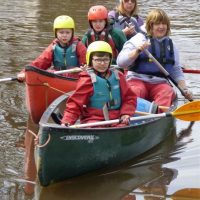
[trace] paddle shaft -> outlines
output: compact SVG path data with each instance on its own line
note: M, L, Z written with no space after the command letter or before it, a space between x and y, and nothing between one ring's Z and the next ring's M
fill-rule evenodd
M9 77L11 78L6 78L0 79L0 83L1 82L14 81L19 80L15 77Z
M81 68L75 67L77 68L74 68L66 70L55 71L52 73L57 74L70 73L77 73L82 71Z
M77 73L82 71L81 68L75 67L77 68L74 68L66 70L55 71L52 73L57 74L72 73ZM17 81L18 81L18 78L16 77L9 77L11 78L6 78L0 79L0 82Z
M118 123L121 121L118 119L113 119L115 120L102 121L90 123L82 124L80 124L69 126L69 128L79 128L92 127L97 126L108 125L116 123ZM152 119L165 117L169 116L173 116L172 115L171 113L162 113L160 114L151 114L143 116L136 117L132 117L131 116L130 121L136 121L141 120Z

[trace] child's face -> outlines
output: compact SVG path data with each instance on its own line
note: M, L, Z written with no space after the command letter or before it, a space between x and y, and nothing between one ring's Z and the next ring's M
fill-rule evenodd
M58 29L56 33L57 33L57 37L59 40L61 44L61 45L65 45L71 40L73 32L72 29Z
M101 31L105 28L106 22L106 20L92 20L91 23L93 28L96 32L100 32Z
M92 61L92 65L95 70L101 73L102 73L106 72L110 64L110 60L111 60L109 56L97 57L99 56L93 56Z

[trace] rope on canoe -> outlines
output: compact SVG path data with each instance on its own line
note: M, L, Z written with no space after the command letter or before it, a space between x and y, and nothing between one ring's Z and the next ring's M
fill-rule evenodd
M27 85L30 86L44 86L48 88L53 90L62 94L63 94L67 93L56 88L49 85L49 83L45 82L41 82L41 84L31 84L26 82ZM46 108L47 108L49 104L48 101L48 90L45 90L45 100Z
M45 86L59 92L62 94L67 93L56 88L49 85L49 83L35 84L31 84L26 82L27 85L30 86Z
M63 94L65 94L65 92L58 89L49 85L49 83L43 83L43 85L49 87L49 88L59 92Z
M39 144L39 135L41 134L38 134L38 135L34 133L34 132L29 129L28 132L32 134L35 138L34 140L35 142L35 146L39 147L40 148L45 147L49 142L51 138L50 133L47 140L44 144L40 145Z

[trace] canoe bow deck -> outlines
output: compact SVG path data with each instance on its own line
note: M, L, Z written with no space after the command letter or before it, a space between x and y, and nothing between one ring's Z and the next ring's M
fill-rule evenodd
M26 100L27 108L31 117L34 122L34 123L38 123L43 113L46 109L52 102L54 100L58 97L67 92L69 92L75 89L76 85L77 79L69 78L63 76L57 75L51 72L34 67L30 66L26 66L25 70L26 78Z
M157 119L153 119L146 121L141 121L128 127L118 128L69 128L63 127L55 123L51 116L53 113L62 111L65 106L67 94L61 96L54 101L44 113L40 121L39 139L40 144L44 144L49 139L48 144L41 148L37 147L35 152L36 158L37 168L39 181L41 185L46 186L52 183L62 181L74 177L79 176L92 171L108 167L116 166L138 156L152 148L161 142L172 133L175 127L175 120L173 117L169 117ZM177 105L175 102L174 109Z

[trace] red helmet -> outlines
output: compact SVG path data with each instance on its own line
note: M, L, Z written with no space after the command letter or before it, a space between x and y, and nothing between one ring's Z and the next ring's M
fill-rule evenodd
M88 18L89 22L91 20L105 20L103 19L107 20L108 18L108 11L105 7L101 5L96 5L98 6L92 6L89 10L88 14Z

